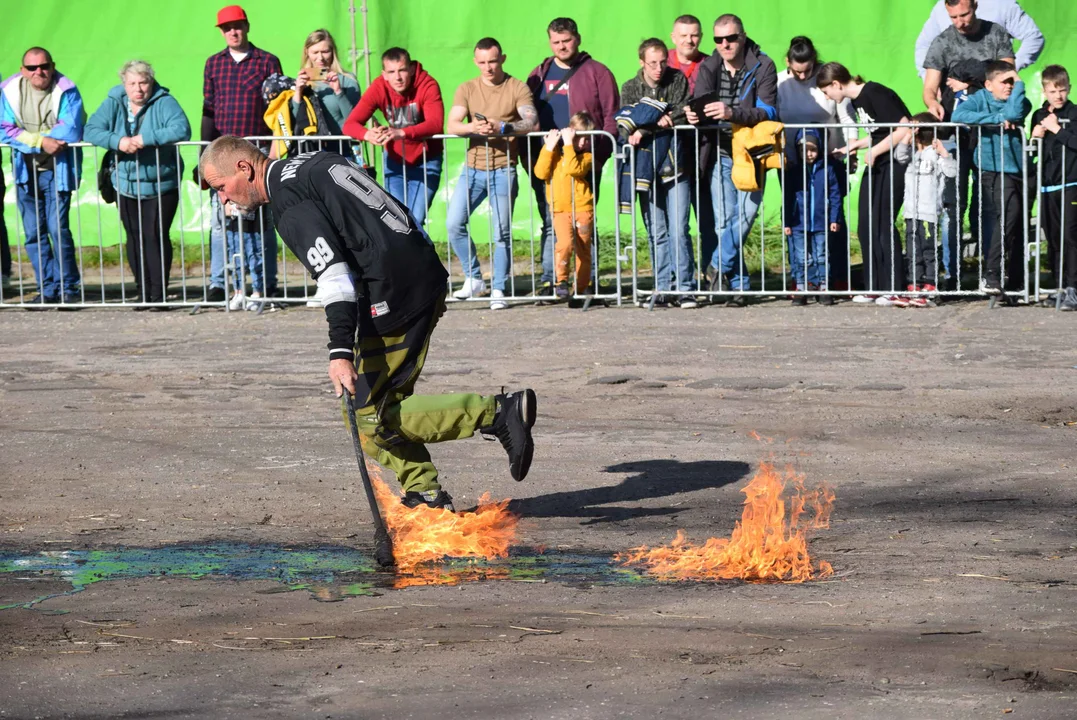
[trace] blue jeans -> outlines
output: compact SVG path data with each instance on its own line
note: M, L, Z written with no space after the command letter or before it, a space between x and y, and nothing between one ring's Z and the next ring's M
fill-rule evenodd
M416 222L428 239L424 226L429 206L434 198L440 183L443 161L442 157L429 157L424 164L406 165L396 161L384 152L383 159L385 187L391 195L405 204Z
M245 220L242 233L237 229L227 229L226 234L228 250L228 257L234 264L233 285L234 289L245 293L245 275L249 272L253 291L265 294L262 244L256 234L247 230L248 225Z
M809 285L822 289L826 289L828 274L826 256L827 236L825 232L806 232L801 228L794 228L788 239L791 274L798 290L807 290Z
M49 299L57 299L80 291L80 278L73 238L69 226L69 216L71 193L56 191L53 170L35 172L32 167L30 182L17 185L17 203L23 223L26 238L25 247L36 277L39 293Z
M638 202L647 232L656 291L662 292L671 290L673 286L673 273L676 272L676 290L686 292L694 291L694 261L692 243L689 226L690 192L690 182L659 183L648 193L638 194Z
M265 294L270 295L277 290L277 242L272 214L268 206L263 206L259 211L251 233L261 248L263 244L262 230L264 226L264 240L263 269L265 288ZM223 209L216 192L211 191L211 250L210 287L225 289L225 260L226 242Z
M554 248L556 242L552 219L552 210L549 206L546 195L546 186L545 181L538 179L532 172L531 177L531 184L535 196L538 216L541 220L540 252L542 267L542 273L540 279L541 284L554 282Z
M481 279L482 275L474 244L469 236L468 219L485 198L489 200L491 225L493 235L492 244L493 272L492 289L504 291L511 272L512 263L511 246L511 222L513 207L518 191L515 166L488 171L475 169L465 166L452 195L447 211L447 228L449 241L453 252L460 261L465 277Z
M750 290L750 279L746 272L742 273L742 246L755 221L763 195L762 190L750 193L741 191L734 186L732 178L732 159L723 155L715 165L711 179L711 193L714 206L715 230L720 241L710 260L710 264L728 278L731 290Z

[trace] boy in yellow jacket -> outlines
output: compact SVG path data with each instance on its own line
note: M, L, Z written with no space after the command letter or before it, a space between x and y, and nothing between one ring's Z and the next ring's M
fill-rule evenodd
M585 294L590 284L592 239L594 227L593 196L591 178L593 161L588 137L576 135L577 131L594 130L594 119L587 112L579 112L572 116L566 129L551 130L547 135L535 166L535 175L546 183L547 202L551 205L555 238L555 297L566 300L570 295L569 268L574 247L576 255L576 294Z

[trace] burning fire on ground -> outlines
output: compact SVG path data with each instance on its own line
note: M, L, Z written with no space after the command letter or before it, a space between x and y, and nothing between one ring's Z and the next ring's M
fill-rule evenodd
M423 564L448 558L480 558L492 560L505 558L515 538L519 517L508 510L509 499L492 503L487 492L479 498L478 507L472 512L454 513L421 505L415 508L408 508L401 504L399 496L382 480L376 468L371 466L370 471L376 495L386 524L391 536L398 569L415 575L420 581L406 584L452 583L454 578L440 576L437 571L418 567Z
M640 566L659 579L709 581L739 579L749 582L800 582L827 577L834 571L826 560L814 564L808 551L807 534L809 530L828 527L835 493L824 484L810 491L805 488L802 476L788 468L782 476L771 463L764 463L742 492L746 495L742 516L729 538L710 538L702 545L694 545L680 530L669 546L656 548L638 547L616 557L621 564ZM792 492L785 497L786 486L791 486Z

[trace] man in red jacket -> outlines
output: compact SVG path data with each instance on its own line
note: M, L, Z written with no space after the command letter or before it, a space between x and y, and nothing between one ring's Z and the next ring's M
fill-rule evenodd
M382 54L382 74L373 81L350 114L343 129L347 135L384 147L384 184L391 194L407 206L417 224L426 235L424 226L428 208L439 186L443 162L443 141L430 137L442 132L444 116L443 100L437 81L423 69L421 64L412 60L407 50L395 46ZM364 127L376 110L380 110L389 126Z
M620 107L618 87L615 78L608 68L580 50L581 38L575 21L569 18L556 18L548 25L548 38L553 54L532 71L527 81L539 113L540 130L568 128L568 119L578 112L586 111L594 118L597 130L603 131L616 138L617 130L614 118ZM544 183L532 174L532 185L543 224L541 241L542 269L540 293L552 295L554 239L551 214L547 205ZM603 166L614 150L611 137L599 136L593 142L594 173L596 193ZM529 167L533 168L542 144L541 138L531 144Z

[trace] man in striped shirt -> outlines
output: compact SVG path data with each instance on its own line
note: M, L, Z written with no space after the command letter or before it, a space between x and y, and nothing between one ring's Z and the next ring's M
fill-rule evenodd
M270 134L264 119L266 103L262 95L262 83L273 73L283 74L278 57L254 46L248 39L250 25L242 6L233 5L222 8L217 15L217 25L226 43L225 49L209 57L205 63L203 89L204 100L201 127L201 139L206 143L225 135L244 137ZM225 300L225 238L223 210L215 192L211 192L211 274L206 299L212 303ZM255 221L254 242L263 244L264 281L267 296L275 296L277 289L277 241L271 213L264 209Z

